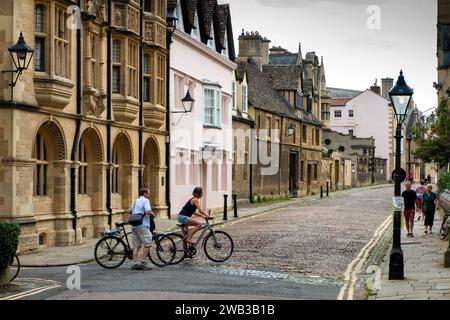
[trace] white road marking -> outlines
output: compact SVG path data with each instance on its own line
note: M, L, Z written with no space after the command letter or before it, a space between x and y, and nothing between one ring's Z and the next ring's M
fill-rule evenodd
M337 299L340 300L344 300L348 288L347 300L353 300L354 294L354 287L356 283L357 279L357 274L361 269L368 257L371 251L377 244L380 238L384 233L391 223L393 217L389 216L386 220L376 231L373 236L370 240L361 250L357 256L349 265L344 275L344 279L345 283L341 289ZM357 266L354 268L355 264Z
M1 298L0 299L1 300L16 300L41 293L49 290L57 288L62 286L57 282L55 281L36 278L19 278L21 279L17 279L17 282L27 281L31 281L45 283L46 285L42 287L39 287L22 292Z

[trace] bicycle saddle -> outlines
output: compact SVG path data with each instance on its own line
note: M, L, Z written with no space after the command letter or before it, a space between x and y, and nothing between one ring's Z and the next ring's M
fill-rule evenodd
M122 227L129 224L127 223L129 222L122 221L121 222L117 222L115 225L118 227Z

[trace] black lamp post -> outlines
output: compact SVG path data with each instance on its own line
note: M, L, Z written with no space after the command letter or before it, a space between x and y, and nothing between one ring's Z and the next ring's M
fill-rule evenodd
M9 48L8 51L9 51L14 64L15 70L5 70L1 73L12 73L12 79L10 84L11 88L11 101L13 101L13 94L14 90L13 89L16 85L19 78L23 71L27 70L31 62L32 58L34 54L34 49L29 46L29 45L25 42L22 31L16 44ZM14 74L17 76L14 79Z
M393 178L395 182L395 197L397 198L401 197L401 184L406 178L406 173L401 167L401 144L403 136L402 135L402 125L406 118L408 113L408 108L414 92L406 83L403 74L402 70L395 87L390 90L389 94L395 113L397 122L396 137L396 153L395 170L393 173ZM401 201L395 201L396 205L394 215L393 238L393 245L390 256L389 271L389 280L404 280L404 261L403 252L401 246L401 207L398 203Z

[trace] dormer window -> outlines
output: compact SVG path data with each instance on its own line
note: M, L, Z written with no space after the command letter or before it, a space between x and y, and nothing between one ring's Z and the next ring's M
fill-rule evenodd
M223 46L221 53L223 55L227 57L228 57L229 53L228 55L228 43L227 30L225 30L225 32Z
M213 23L211 23L211 27L210 36L207 43L208 47L213 48L211 49L215 49L214 34L214 28Z
M194 26L191 32L191 36L195 39L199 39L199 20L197 12L195 14L194 22Z

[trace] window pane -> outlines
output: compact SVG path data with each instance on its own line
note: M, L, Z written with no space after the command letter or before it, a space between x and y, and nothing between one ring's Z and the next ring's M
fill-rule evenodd
M44 18L44 10L42 6L36 6L35 11L35 32L44 32L43 22Z
M40 38L36 38L36 47L34 55L35 59L35 70L38 71L44 71L44 39Z
M113 52L112 54L113 58L113 62L120 62L120 55L121 57L120 48L120 41L118 40L114 40L113 43Z
M144 74L150 74L150 58L148 54L144 54L143 63L143 70Z
M112 87L113 93L120 93L120 67L113 67L113 89Z
M147 77L144 78L143 89L143 97L144 101L149 102L150 100L150 79Z

